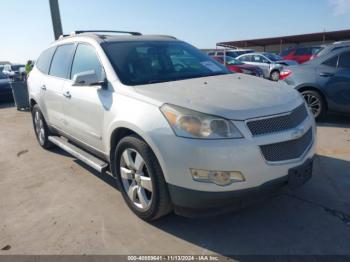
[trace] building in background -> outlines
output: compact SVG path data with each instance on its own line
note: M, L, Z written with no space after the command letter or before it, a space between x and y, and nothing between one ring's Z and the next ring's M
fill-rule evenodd
M280 53L287 48L303 46L307 47L324 45L338 41L350 40L350 29L348 30L314 33L297 35L283 36L277 37L256 39L244 40L221 42L217 43L217 47L231 48L248 49L253 49L257 51L266 52Z

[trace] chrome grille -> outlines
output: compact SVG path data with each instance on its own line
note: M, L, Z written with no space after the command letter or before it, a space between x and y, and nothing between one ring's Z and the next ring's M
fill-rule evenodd
M294 128L301 124L307 117L307 110L305 104L302 104L290 113L290 114L263 119L251 121L247 123L247 125L253 136L261 135L265 134L269 134L286 130Z
M311 127L310 130L305 133L302 137L298 139L272 144L260 146L261 151L266 161L273 162L283 161L296 159L301 157L309 147L313 140L313 132Z

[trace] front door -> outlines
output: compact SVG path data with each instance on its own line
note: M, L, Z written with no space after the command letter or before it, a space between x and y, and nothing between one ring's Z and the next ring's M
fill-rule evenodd
M103 137L104 121L105 112L109 109L112 95L111 91L104 89L100 86L74 86L72 80L76 74L93 70L102 81L105 77L104 71L93 46L86 44L78 44L75 55L73 60L71 72L71 80L65 82L63 89L65 99L64 106L65 116L64 121L65 127L65 131L79 141L102 152L103 150L103 145L102 141Z
M346 113L350 113L350 51L342 53L339 56L337 65L333 67L326 67L323 64L319 69L319 77L323 83L324 88L328 98L328 106L331 111L334 111ZM336 61L338 56L333 57L328 62L331 66L332 59Z

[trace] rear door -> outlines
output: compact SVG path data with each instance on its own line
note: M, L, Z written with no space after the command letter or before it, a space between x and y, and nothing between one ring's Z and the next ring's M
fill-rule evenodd
M74 86L72 80L76 74L94 70L101 81L105 79L105 73L99 58L94 47L88 44L80 43L78 45L74 56L70 74L70 80L65 81L63 89L65 96L63 105L64 105L65 114L64 119L65 127L65 131L79 141L100 151L103 150L102 144L103 134L104 113L110 108L112 101L112 94L110 90L103 89L102 86Z
M350 113L350 51L347 51L340 54L337 67L331 71L327 71L331 74L326 74L325 79L326 77L325 88L329 101L328 102L330 110L347 113Z
M62 92L63 88L63 84L65 80L68 76L70 61L71 61L74 49L74 44L65 44L57 47L53 56L49 70L48 75L45 75L42 80L42 85L41 87L43 108L45 111L48 122L53 126L60 129L63 127L63 119L64 115L63 108L63 97Z
M270 77L270 64L268 60L261 55L252 55L252 60L251 64L257 66L262 69L263 73L266 78Z

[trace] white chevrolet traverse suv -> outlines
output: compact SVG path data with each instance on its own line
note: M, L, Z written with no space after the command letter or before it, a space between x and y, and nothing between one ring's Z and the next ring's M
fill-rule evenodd
M227 69L192 46L169 36L148 36L133 32L78 31L67 36L63 36L42 53L28 79L29 93L35 133L41 146L46 149L55 145L60 147L100 172L109 171L116 179L123 197L132 211L144 220L154 220L172 211L188 216L240 208L252 200L260 199L285 186L293 188L301 185L311 177L315 143L315 122L299 93L290 87L246 75L229 73Z

